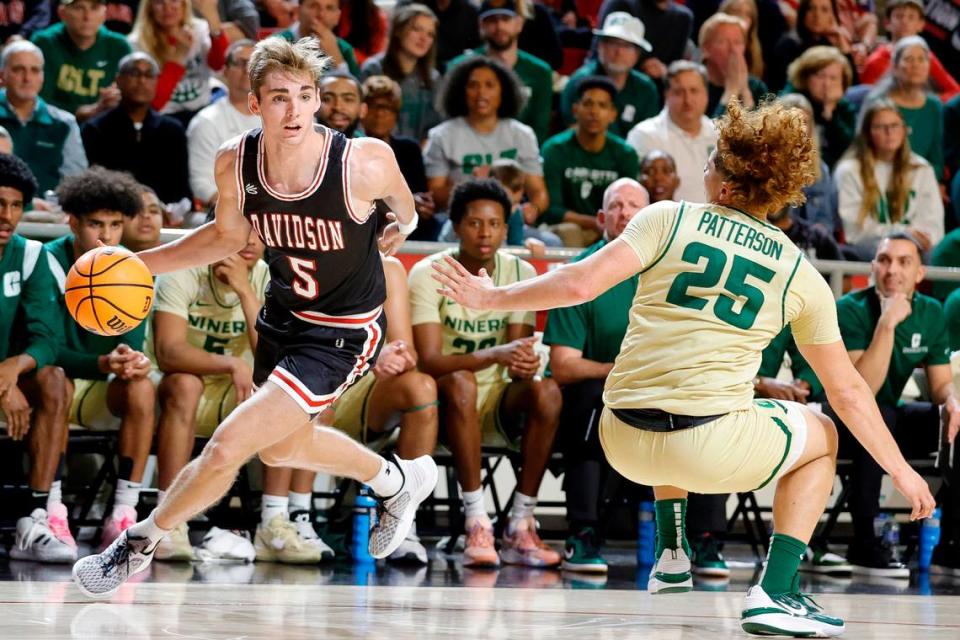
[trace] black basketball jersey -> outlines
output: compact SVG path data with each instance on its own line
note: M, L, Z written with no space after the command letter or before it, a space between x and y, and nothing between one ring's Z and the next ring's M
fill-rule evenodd
M299 194L280 194L267 185L262 129L254 129L244 135L238 151L238 195L240 208L267 247L271 278L266 291L267 308L276 303L302 320L319 324L333 324L339 326L361 325L372 321L379 312L386 296L385 280L377 242L377 221L370 211L355 211L349 200L350 178L347 168L352 145L349 139L337 131L317 125L324 133L317 174L309 188Z

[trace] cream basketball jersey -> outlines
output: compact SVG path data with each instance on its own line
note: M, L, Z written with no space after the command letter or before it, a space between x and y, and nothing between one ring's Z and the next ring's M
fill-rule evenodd
M840 341L834 298L828 285L805 257L779 229L738 210L711 204L663 202L645 208L632 219L620 237L635 251L643 265L626 336L605 388L604 403L613 409L652 408L683 415L715 415L748 407L753 397L752 381L760 367L761 351L789 323L798 344L824 344Z

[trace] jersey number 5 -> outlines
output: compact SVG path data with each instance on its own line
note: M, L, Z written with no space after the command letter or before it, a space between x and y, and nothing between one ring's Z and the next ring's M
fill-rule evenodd
M747 277L751 276L765 283L769 283L775 275L775 271L738 255L734 259L728 276L724 284L725 292L717 297L713 309L715 316L724 322L740 329L747 330L751 328L764 301L763 290L746 282ZM671 285L666 299L669 303L686 308L702 310L710 299L686 293L690 287L712 288L720 282L728 256L721 250L700 242L693 242L685 247L681 260L698 267L702 258L707 260L703 272L687 272L679 274ZM734 304L741 299L745 300L740 311L734 311Z
M318 285L315 276L316 268L316 261L286 256L289 262L290 267L296 276L292 284L292 289L295 294L303 298L312 300L316 298L318 294Z

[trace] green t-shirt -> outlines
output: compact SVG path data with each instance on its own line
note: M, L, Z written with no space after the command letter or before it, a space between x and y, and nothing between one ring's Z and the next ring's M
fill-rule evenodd
M631 70L624 87L619 91L615 102L619 116L608 128L610 132L625 138L634 125L659 113L661 107L659 91L653 80L645 74ZM574 122L573 105L577 96L577 85L581 78L594 75L606 75L597 60L587 62L571 75L561 95L560 104L562 119L567 126Z
M517 119L531 127L534 131L540 144L544 143L549 133L553 94L552 70L546 62L522 50L518 50L518 58L513 70L522 82L526 100L526 104ZM448 63L447 72L456 65L472 57L487 55L487 47L479 47L458 56Z
M960 268L960 229L954 229L945 236L933 249L931 255L931 265L936 266ZM931 295L943 302L955 290L960 286L960 281L932 281Z
M100 371L98 364L98 356L108 354L120 344L126 344L135 350L142 351L147 322L143 322L131 331L119 336L101 336L82 329L67 312L61 294L59 298L61 311L63 316L64 342L57 359L57 364L63 367L68 377L86 379L105 379L107 375ZM62 295L64 278L75 261L74 250L74 236L69 234L44 245L59 265L63 272L57 273L54 269L54 276L58 279Z
M601 151L596 153L589 152L580 145L574 129L569 129L554 136L544 143L542 149L545 182L548 189L550 205L537 222L555 224L562 222L565 212L569 210L586 215L595 215L602 206L603 194L608 185L621 177L637 179L639 172L639 161L635 150L620 137L608 133L605 145Z
M944 312L946 319L949 338L949 342L951 351L956 351L960 350L960 289L956 289L948 295L944 304Z
M896 406L906 383L917 366L949 364L950 351L946 322L942 306L937 300L916 292L913 297L911 314L896 327L892 355L887 377L876 398L879 405ZM881 313L879 298L873 286L844 295L837 303L838 322L844 344L848 351L866 350L872 341L875 329Z
M898 107L909 130L909 141L911 150L929 161L938 180L943 178L944 165L943 142L943 105L937 96L928 95L925 104L917 109Z
M583 358L602 363L613 363L618 354L629 323L629 312L638 287L639 275L635 274L606 291L593 300L575 306L552 309L548 315L543 337L544 344L565 346L581 350ZM573 259L572 262L580 261L598 251L607 244L606 240L600 240Z
M343 57L350 73L358 80L361 76L361 71L360 66L357 61L354 49L347 41L341 38L337 38L337 42L340 53ZM298 24L275 34L283 38L288 41L293 42L300 38L299 34L295 33L295 29L299 30Z
M787 326L776 336L762 353L762 360L758 375L763 377L776 378L781 368L785 354L789 354L791 361L791 370L795 379L799 379L808 383L811 388L810 398L815 398L823 393L822 385L810 366L800 353L792 334L791 328Z
M101 27L95 42L88 50L79 50L67 33L63 23L58 23L34 34L31 39L44 53L44 82L40 95L50 103L74 114L79 107L96 102L99 98L99 91L113 83L120 59L131 52L131 46L122 35Z
M24 352L36 361L36 370L55 362L62 338L62 321L58 302L61 298L57 284L51 273L48 255L40 243L13 233L0 258L0 361Z

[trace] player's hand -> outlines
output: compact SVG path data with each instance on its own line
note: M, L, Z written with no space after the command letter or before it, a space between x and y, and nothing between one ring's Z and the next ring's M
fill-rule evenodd
M234 254L219 262L213 268L213 273L220 281L229 286L238 293L242 293L250 289L249 276L250 271L246 262L238 255Z
M927 483L918 473L908 466L903 472L891 476L895 487L910 503L912 508L910 519L915 520L930 517L936 505Z
M239 358L231 358L231 377L236 393L237 405L248 399L253 394L253 370L247 362Z
M10 389L16 388L20 372L14 357L0 362L0 397L4 396Z
M508 375L513 379L529 379L535 376L539 371L541 362L539 356L534 349L534 345L536 341L535 337L531 337L516 341L510 344L520 343L512 351L510 361L508 365Z
M441 260L437 260L432 263L433 272L432 277L443 286L437 292L468 308L485 309L490 307L496 288L485 269L481 269L476 277L470 273L455 259L448 255Z
M101 366L101 371L108 374L114 374L118 376L122 374L124 367L135 359L135 351L130 348L128 344L120 344L112 351L104 356L104 366Z
M414 193L415 209L419 217L424 220L428 220L436 213L436 206L432 195L428 192Z
M890 329L894 329L912 313L912 309L911 302L904 293L898 292L889 296L881 297L881 313L880 322L885 323Z
M407 236L401 233L399 227L396 214L392 212L387 212L386 217L389 222L384 228L378 242L379 251L385 256L391 256L395 254L406 239Z
M948 441L952 444L960 431L960 403L956 398L951 395L944 404L943 407L947 414L948 426L947 435Z
M796 382L783 382L772 378L760 377L755 393L758 397L769 398L805 403L810 391L808 386L801 385Z
M8 424L7 428L8 434L12 440L17 441L22 440L27 434L30 428L31 409L24 395L18 386L14 385L0 398L0 406L5 414Z
M533 354L533 345L536 340L536 336L527 336L529 337L520 338L499 346L493 347L495 361L499 364L508 367L514 364L528 360L530 355Z
M389 343L383 347L372 370L374 374L377 378L386 378L400 374L414 367L416 363L410 350L406 342L402 340L396 340Z
M152 366L150 360L141 352L130 349L131 353L130 357L125 363L122 370L118 375L122 380L130 381L141 379L147 375L150 371Z

